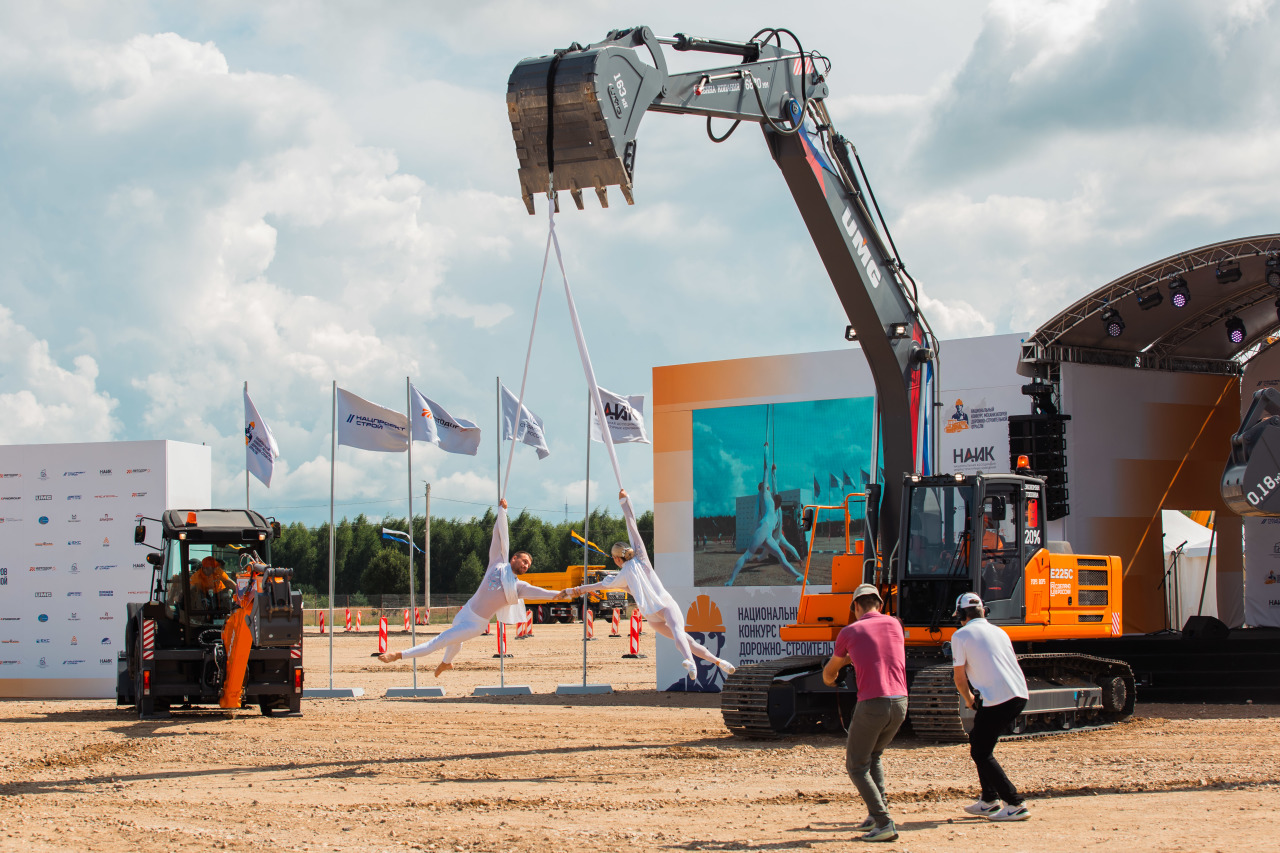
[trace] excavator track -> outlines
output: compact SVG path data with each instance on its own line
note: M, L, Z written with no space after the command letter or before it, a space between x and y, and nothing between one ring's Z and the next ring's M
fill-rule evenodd
M1094 730L1114 725L1132 714L1135 699L1134 678L1130 667L1122 661L1080 654L1019 654L1019 662L1027 678L1030 695L1026 711L1015 722L1007 738L1039 737L1071 731ZM954 685L953 666L935 665L917 671L909 686L909 718L914 732L921 738L939 742L957 742L967 739L966 723L972 717L961 709L959 697Z
M764 662L739 666L735 673L726 678L721 694L721 710L726 727L735 735L751 738L775 738L790 731L795 716L794 710L770 701L771 691L777 680L820 671L825 661L822 657L794 656Z

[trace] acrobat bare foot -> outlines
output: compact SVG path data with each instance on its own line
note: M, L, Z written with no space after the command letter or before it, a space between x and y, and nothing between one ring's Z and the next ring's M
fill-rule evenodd
M435 669L434 674L438 678L443 673L453 668L451 663L445 662L442 661Z
M379 660L384 663L390 663L398 661L402 658L402 652L386 652L377 656Z

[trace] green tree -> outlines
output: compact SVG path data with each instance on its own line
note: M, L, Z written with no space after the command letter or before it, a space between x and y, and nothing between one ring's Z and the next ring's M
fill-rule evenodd
M454 578L453 592L464 594L473 594L479 586L484 574L484 566L474 552L470 552L463 560L460 568Z
M409 593L409 572L407 556L390 548L380 550L371 558L361 574L360 583L360 591L366 595L405 594Z

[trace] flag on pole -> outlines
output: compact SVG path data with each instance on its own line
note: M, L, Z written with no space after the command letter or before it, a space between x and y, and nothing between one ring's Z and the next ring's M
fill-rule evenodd
M411 439L433 443L447 452L473 455L477 454L481 436L480 428L472 421L452 416L441 406L423 395L412 385L413 417L411 425Z
M408 427L406 415L372 403L343 389L338 388L338 431L337 440L339 444L366 450L382 452L404 452L408 445Z
M586 545L607 558L610 558L610 554L606 552L594 543L584 539L584 537L571 529L571 538L576 541Z
M813 484L813 492L815 496L820 496L821 490L819 482L815 473Z
M610 434L614 443L632 442L649 443L644 423L644 395L623 396L612 393L602 387L598 387L605 417L608 421ZM593 405L592 410L592 441L603 442L597 415Z
M269 487L273 472L274 462L280 455L277 443L269 427L261 417L245 389L244 396L245 416L246 468L265 485Z
M853 487L854 483L848 474L846 470L842 470L842 486L847 487Z
M831 488L839 488L841 484L834 474L829 473L829 484Z
M517 440L534 448L540 460L550 455L550 451L547 445L543 428L543 422L526 406L521 406L519 401L506 386L501 385L502 411L502 440ZM521 411L517 428L516 424L518 407Z
M860 476L863 486L870 484L870 474L865 470L860 470Z

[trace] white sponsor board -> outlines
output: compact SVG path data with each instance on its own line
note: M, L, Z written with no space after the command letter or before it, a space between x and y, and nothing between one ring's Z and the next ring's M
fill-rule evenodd
M208 507L210 500L210 449L204 446L165 441L0 446L0 624L0 697L114 697L117 650L122 650L127 602L147 600L152 571L144 559L148 549L133 542L133 530L138 516L157 518L167 506Z

